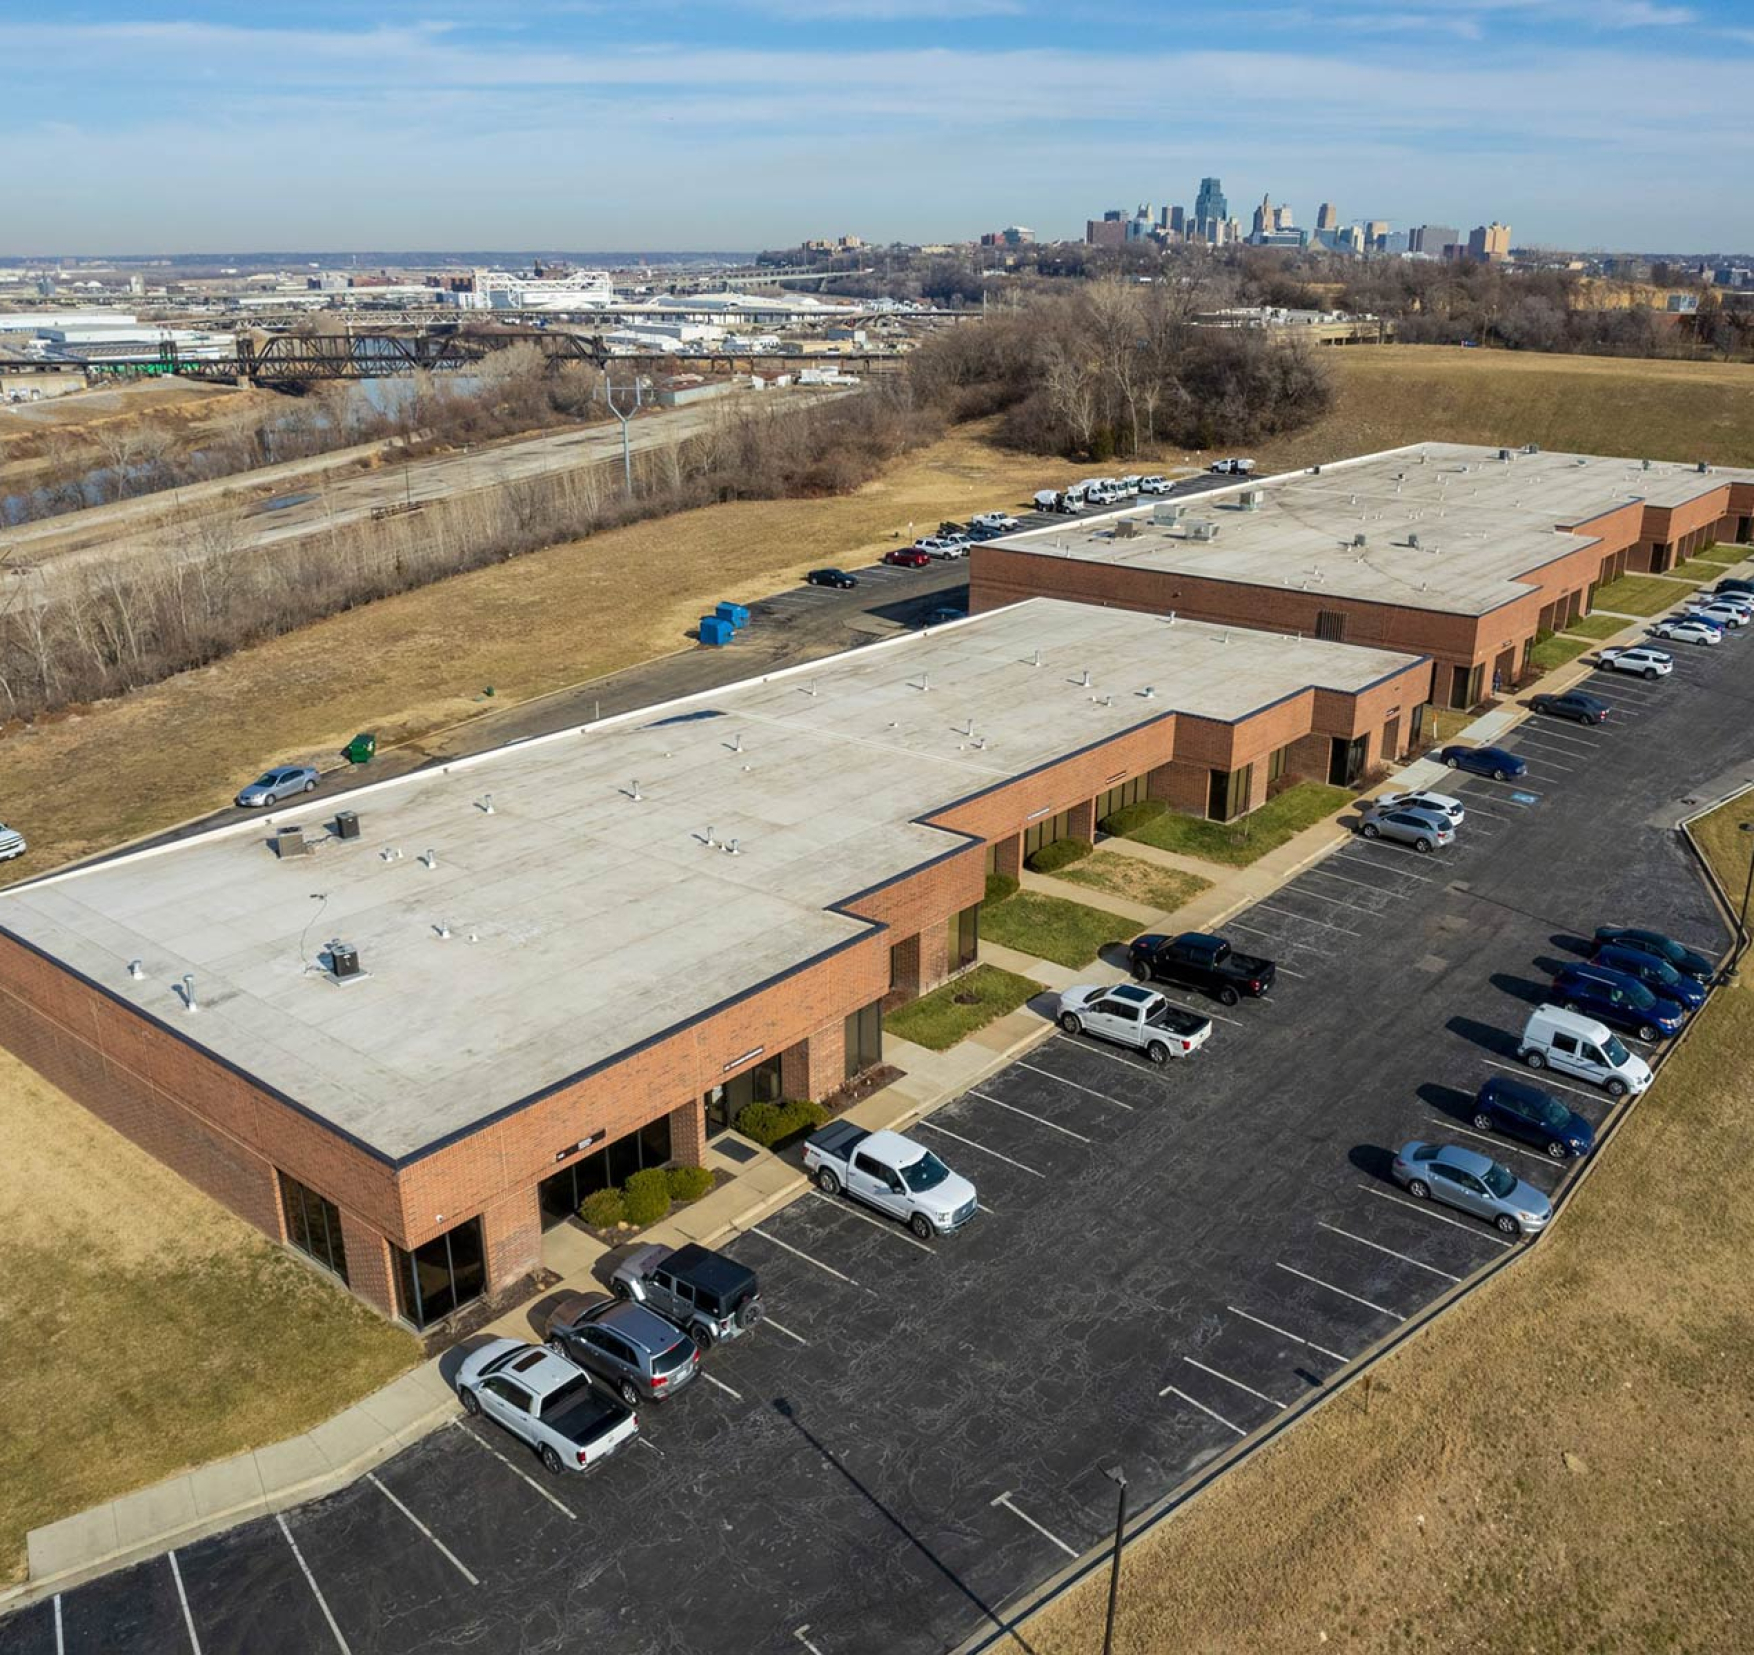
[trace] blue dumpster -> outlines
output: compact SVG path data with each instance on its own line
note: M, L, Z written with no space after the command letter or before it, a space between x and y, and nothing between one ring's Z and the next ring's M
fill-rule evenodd
M734 628L743 628L749 624L749 612L746 606L725 601L716 604L715 615L728 623Z
M699 625L699 639L702 644L717 647L730 644L734 636L734 627L730 621L717 615L702 616Z

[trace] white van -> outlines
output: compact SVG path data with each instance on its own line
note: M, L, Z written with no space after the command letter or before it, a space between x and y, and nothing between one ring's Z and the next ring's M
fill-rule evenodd
M1640 1094L1651 1084L1652 1072L1644 1060L1630 1053L1607 1026L1591 1018L1550 1005L1541 1005L1529 1017L1518 1050L1518 1057L1532 1069L1550 1068L1557 1074L1572 1075L1602 1087L1614 1097Z
M24 854L28 847L24 836L16 830L0 823L0 861L8 861Z

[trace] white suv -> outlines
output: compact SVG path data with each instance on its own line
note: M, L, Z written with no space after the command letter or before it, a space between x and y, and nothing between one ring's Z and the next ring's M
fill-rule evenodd
M1673 657L1667 652L1644 646L1602 649L1598 655L1598 664L1605 668L1637 674L1648 680L1673 673Z

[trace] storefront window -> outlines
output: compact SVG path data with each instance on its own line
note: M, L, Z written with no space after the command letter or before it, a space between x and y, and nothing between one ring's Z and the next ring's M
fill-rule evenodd
M1046 844L1070 836L1070 812L1063 812L1056 815L1042 818L1026 827L1023 834L1022 854L1025 859Z
M1107 816L1122 808L1145 801L1147 797L1147 776L1141 775L1110 788L1097 797L1095 811L1095 817L1098 824Z
M418 1328L426 1328L482 1295L486 1287L484 1236L480 1217L472 1218L410 1252L394 1247L398 1310L402 1317Z
M585 1196L599 1189L621 1185L632 1171L665 1165L671 1158L671 1126L668 1114L662 1115L632 1133L577 1160L541 1182L538 1192L542 1226L549 1229L576 1213Z
M1252 765L1245 765L1229 772L1214 770L1210 773L1208 816L1214 820L1229 821L1242 814L1247 809L1252 785Z
M845 1058L844 1078L849 1080L882 1062L882 1032L881 1001L872 1003L845 1018L844 1037Z
M948 924L948 971L955 972L974 964L978 956L978 943L979 903L951 915Z
M288 1242L334 1273L345 1284L349 1279L339 1212L336 1205L281 1171L278 1176Z

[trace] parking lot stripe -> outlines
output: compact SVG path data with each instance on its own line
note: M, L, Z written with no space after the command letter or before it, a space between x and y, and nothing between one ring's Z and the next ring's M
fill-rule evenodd
M974 1089L970 1088L966 1095L985 1101L1088 1145L1093 1141L1087 1136L1033 1113Z
M1076 1558L1078 1554L1074 1549L1018 1508L1011 1499L1009 1490L990 1502L990 1506L995 1508L1001 1505L1057 1547L1069 1557Z
M1460 1126L1442 1117L1434 1117L1434 1124L1440 1124L1447 1130L1475 1137L1505 1151L1524 1155L1550 1166L1556 1166L1562 1164L1545 1153L1506 1142L1502 1137Z
M1132 1113L1135 1106L1110 1097L1106 1094L1063 1077L1050 1070L1019 1060L1015 1066L1050 1078L1071 1089L1079 1091Z
M1432 876L1414 872L1410 867L1385 864L1379 861L1352 855L1349 850L1332 856L1330 861L1366 868L1381 869L1401 877L1424 883L1434 882Z
M765 1324L802 1346L808 1346L808 1341L780 1323L770 1315L763 1318Z
M1600 1101L1605 1094L1596 1089L1587 1089L1553 1077L1549 1069L1531 1071L1524 1065L1507 1063L1499 1060L1485 1059L1486 1065L1511 1073L1527 1076L1531 1074L1540 1077L1532 1083L1544 1088L1552 1086L1595 1101Z
M1257 909L1295 918L1318 927L1357 937L1361 933L1354 929L1321 921L1310 916L1306 916L1289 909L1278 907L1271 903L1263 901L1257 904Z
M1317 1277L1276 1260L1276 1267L1303 1280L1397 1321L1405 1321L1405 1316Z
M53 1611L56 1655L64 1655L65 1650L61 1594L57 1593L53 1599Z
M1103 1044L1062 1034L1055 1037L1060 1041L1071 1046L1075 1049L1103 1057L1140 1074L1150 1074L1158 1072L1155 1067L1133 1061Z
M1226 1305L1227 1310L1243 1319L1343 1363L1349 1360L1346 1356L1253 1315L1233 1305Z
M699 1372L699 1377L739 1401L745 1400L741 1393L711 1375L703 1369Z
M1289 948L1299 949L1316 954L1323 958L1331 957L1314 944L1296 939L1285 938L1279 933L1263 927L1238 920L1230 920L1229 929L1241 930L1274 940L1276 949Z
M1282 894L1304 896L1314 900L1326 901L1342 907L1356 908L1355 899L1342 898L1317 891L1303 888L1300 884L1292 884L1281 888Z
M1404 900L1411 892L1389 890L1377 885L1352 879L1323 868L1309 869L1310 874L1328 878L1347 884L1351 887L1383 895L1392 900ZM1339 901L1343 899L1327 899Z
M756 1226L747 1231L786 1251L790 1252L850 1286L858 1287L858 1283L840 1271Z
M194 1655L201 1655L201 1646L196 1631L174 1548L167 1554L191 1649Z
M1046 1176L1041 1172L999 1152L965 1137L935 1123L923 1120L917 1123L920 1127L937 1132L969 1147L1002 1161L1039 1178Z
M1395 1257L1453 1283L1458 1282L1461 1278L1397 1250L1324 1221L1318 1221L1320 1228L1382 1253Z
M822 1655L822 1651L806 1635L810 1629L810 1624L806 1623L794 1629L794 1636L811 1655Z
M664 1457L663 1451L646 1436L641 1435L635 1438L637 1445L642 1446L659 1455L659 1457Z
M570 1520L577 1520L577 1514L550 1490L512 1462L495 1447L457 1420L453 1420L452 1424L465 1435L503 1464L537 1493L560 1511Z
M1159 1396L1173 1395L1192 1407L1224 1426L1239 1436L1247 1436L1246 1429L1235 1424L1209 1407L1193 1398L1173 1385L1167 1385L1159 1391Z
M480 1586L480 1581L419 1518L384 1485L375 1473L367 1473L367 1479L415 1526L472 1586Z
M893 1239L904 1242L929 1255L933 1255L933 1249L892 1223L864 1211L849 1200L835 1200L813 1188L808 1192L815 1198L878 1229Z
M1525 726L1522 732L1523 736L1580 743L1588 746L1601 745L1602 736L1585 735L1580 731L1562 730L1549 728L1544 726Z
M330 1608L289 1528L284 1514L276 1513L276 1520L333 1636L340 1655L352 1655L350 1648L338 1625Z
M1184 1356L1184 1362L1217 1379L1265 1402L1278 1409L1283 1410L1286 1404L1193 1358Z
M1309 980L1309 974L1294 970L1279 963L1277 967L1277 974L1301 980Z
M1429 1219L1455 1227L1481 1239L1507 1247L1514 1244L1495 1233L1481 1230L1477 1226L1432 1210L1428 1203L1402 1197L1370 1185L1360 1184L1359 1188L1369 1193L1420 1214Z
M1537 751L1537 763L1543 767L1543 775L1546 770L1552 770L1567 774L1574 773L1577 767L1560 764L1552 760L1546 753Z

